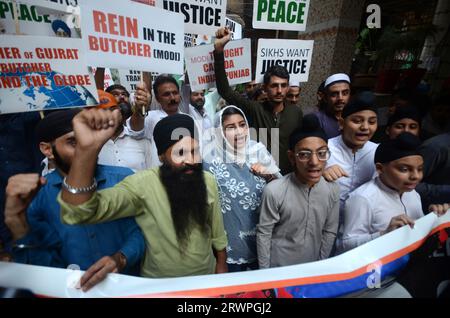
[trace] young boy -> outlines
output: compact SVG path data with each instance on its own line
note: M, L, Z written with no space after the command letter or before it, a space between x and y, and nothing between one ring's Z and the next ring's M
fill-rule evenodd
M409 107L405 107L397 108L394 114L388 119L387 126L385 131L387 139L395 139L399 135L404 132L408 132L418 137L420 133L420 126L421 118L419 113L417 109L411 106Z
M295 170L282 178L271 182L265 187L262 199L259 224L257 226L257 250L259 267L264 268L284 266L315 261L329 257L335 240L338 227L339 207L339 189L337 184L326 182L322 176L323 171L330 154L327 144L327 138L316 117L312 114L304 117L301 129L290 135L288 157Z
M340 226L343 222L343 206L349 195L356 188L373 178L376 173L373 159L377 144L369 141L372 137L377 128L377 116L373 93L368 92L362 92L349 102L349 104L344 108L340 122L342 134L328 141L328 145L331 152L331 156L327 164L327 168L324 173L324 177L328 182L337 181L340 187Z
M402 133L396 138L380 144L375 153L375 161L378 177L366 183L354 191L347 200L345 206L345 218L342 242L342 251L349 250L405 225L413 226L415 220L424 216L420 196L414 189L423 177L423 159L418 150L421 142L419 138L409 133ZM440 214L444 214L449 205L436 205L430 208Z

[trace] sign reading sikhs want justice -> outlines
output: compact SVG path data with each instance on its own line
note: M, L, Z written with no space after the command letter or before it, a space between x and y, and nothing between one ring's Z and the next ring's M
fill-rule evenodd
M110 1L102 0L86 0L81 2L81 27L83 34L83 40L86 50L88 64L92 66L125 69L136 69L145 71L175 74L183 74L184 46L184 24L182 15L135 2L123 0L116 0L113 7Z
M256 82L262 82L264 74L272 65L280 65L286 68L290 75L290 82L294 83L307 82L312 59L314 40L297 40L275 39L259 39L258 43L257 60L255 78Z
M253 28L258 29L269 29L282 30L301 31L305 31L306 27L310 0L254 0L253 19Z

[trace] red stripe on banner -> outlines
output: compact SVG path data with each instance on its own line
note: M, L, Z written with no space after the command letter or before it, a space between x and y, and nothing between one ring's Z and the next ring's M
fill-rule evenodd
M286 287L313 284L332 282L335 281L348 280L367 273L367 268L370 264L367 265L351 272L345 273L308 277L274 281L269 281L258 283L239 285L211 288L163 293L126 296L124 298L167 298L196 297L216 297L222 295L234 294L239 293ZM386 256L379 260L383 264L387 264L395 260L408 254L421 246L429 237L442 230L450 227L450 222L446 222L433 229L428 236L398 251Z

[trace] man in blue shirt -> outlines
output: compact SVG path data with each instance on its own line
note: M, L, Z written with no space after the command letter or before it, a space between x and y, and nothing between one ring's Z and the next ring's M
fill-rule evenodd
M87 270L80 281L80 287L85 291L101 281L111 272L122 272L126 274L139 274L141 258L145 250L144 240L139 228L133 219L129 218L98 224L73 226L62 224L60 218L60 207L56 200L57 196L61 189L64 178L69 170L75 151L76 140L71 123L72 119L78 111L74 110L60 111L50 114L40 122L37 128L37 133L41 151L47 158L55 163L56 170L48 175L45 179L36 174L19 174L10 178L6 190L5 222L12 234L14 242L13 253L14 261L29 264L58 267L66 267L71 264L76 264L83 270ZM99 189L111 187L133 173L129 168L114 167L98 165L95 175Z

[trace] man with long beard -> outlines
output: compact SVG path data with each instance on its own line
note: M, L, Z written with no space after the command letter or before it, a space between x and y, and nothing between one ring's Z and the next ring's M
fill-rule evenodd
M201 171L201 160L194 120L190 116L183 114L168 116L157 123L152 134L163 166L140 172L126 179L112 188L96 193L93 169L97 155L102 146L114 132L121 119L118 111L109 112L96 109L82 111L73 121L75 134L77 138L76 155L68 175L64 182L60 198L62 219L69 224L88 223L95 223L134 215L146 239L147 251L142 270L143 275L149 277L173 277L219 273L226 272L226 249L227 241L220 209L217 185L212 175Z

